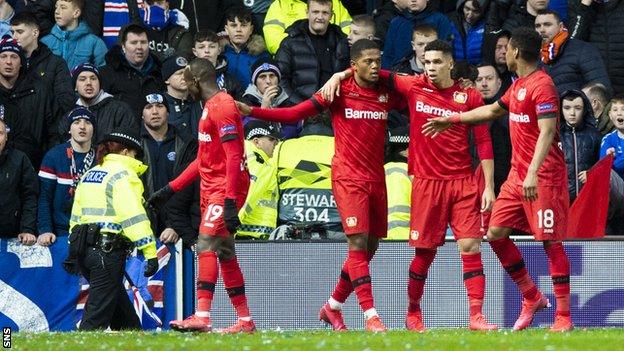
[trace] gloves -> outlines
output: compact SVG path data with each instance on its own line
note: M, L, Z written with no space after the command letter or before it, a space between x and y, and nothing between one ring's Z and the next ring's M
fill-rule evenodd
M223 213L225 225L228 231L232 234L236 233L237 228L241 225L238 215L238 211L239 212L234 199L225 199L224 204L224 209Z
M158 259L156 258L150 258L149 260L148 258L146 265L144 269L144 276L146 277L150 277L157 273L158 267Z
M147 201L147 203L153 206L161 206L165 204L174 194L173 190L169 184L167 184L167 185L160 189L154 193L150 197Z

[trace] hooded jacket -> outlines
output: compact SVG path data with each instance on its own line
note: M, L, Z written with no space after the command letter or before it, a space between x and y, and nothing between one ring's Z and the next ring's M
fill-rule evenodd
M145 104L145 96L150 93L166 91L166 87L161 75L161 63L151 51L141 70L132 67L123 54L120 46L116 44L106 55L106 65L100 70L101 84L102 89L128 104L136 117L142 116L142 111Z
M0 238L9 238L16 237L21 233L37 234L37 199L39 187L37 177L32 165L24 153L18 150L5 148L0 154L0 192L3 196L0 196Z
M484 39L485 27L485 13L478 22L473 25L468 25L463 14L463 7L467 0L462 0L457 2L456 11L455 15L451 19L454 25L453 30L454 59L457 61L464 60L473 65L477 65L481 63L483 58L482 51ZM485 1L480 1L484 12Z
M69 70L80 64L88 62L100 67L104 65L107 48L103 40L93 34L88 26L85 22L81 21L76 29L72 31L67 31L63 30L57 25L54 26L49 34L40 40L56 55L62 57L67 63Z
M308 29L308 19L297 21L286 30L288 36L282 43L275 57L282 75L280 84L288 96L291 103L296 104L312 96L321 86L324 82L319 82L320 72L320 66ZM330 24L327 30L327 38L332 57L332 68L335 73L343 70L349 65L349 48L347 39L338 26Z
M224 49L223 55L227 60L227 72L235 77L241 87L245 87L250 84L252 71L251 73L250 67L259 59L268 59L269 57L264 40L261 35L253 34L252 35L244 48L239 52L236 51L231 44L227 44Z
M582 97L584 107L583 114L583 119L577 126L573 127L566 122L562 113L561 132L561 141L568 172L568 186L571 202L577 197L582 187L578 179L579 172L589 170L599 159L600 146L602 137L595 126L595 119L588 98L580 90L571 90L564 92L561 96L561 102L567 97Z
M247 88L241 101L251 106L255 106L260 107L262 104L263 95L259 91L256 85L250 84ZM281 123L281 135L282 139L289 139L298 137L302 125L301 121L296 123ZM288 96L283 89L280 89L280 93L273 99L269 107L270 108L285 107L292 106L288 98ZM245 116L242 123L246 124L253 119L253 116Z

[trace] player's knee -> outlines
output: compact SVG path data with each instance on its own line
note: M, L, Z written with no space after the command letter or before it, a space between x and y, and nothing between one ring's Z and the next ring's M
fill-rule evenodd
M481 240L479 239L463 239L458 241L458 245L460 253L465 254L475 254L479 252L480 252L480 246Z
M211 249L211 244L210 237L209 237L205 235L199 235L197 242L197 252L211 251L215 251Z
M364 234L353 234L355 235L350 235L346 238L348 239L349 250L353 250L360 251L362 250L367 251L368 249L368 235Z
M492 241L501 239L507 236L508 236L507 232L505 228L495 227L490 227L488 230L487 235L488 241Z
M234 258L236 254L235 251L234 241L235 240L227 238L229 239L222 239L217 251L217 253L219 260L229 260Z

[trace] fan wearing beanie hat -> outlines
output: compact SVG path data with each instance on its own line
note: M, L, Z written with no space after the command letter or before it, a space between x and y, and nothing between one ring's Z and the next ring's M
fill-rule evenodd
M16 40L6 36L0 40L0 54L3 54L8 57L2 62L0 73L3 77L11 86L9 87L4 87L9 89L13 87L19 76L22 65L25 61L21 48Z

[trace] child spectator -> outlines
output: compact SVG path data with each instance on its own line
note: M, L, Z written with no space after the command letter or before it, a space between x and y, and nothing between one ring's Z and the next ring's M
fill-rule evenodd
M392 67L392 70L402 73L409 74L420 74L424 72L424 49L427 44L437 39L438 39L437 31L429 25L424 24L414 27L411 44L413 49L413 52L401 59L397 64Z
M611 99L611 107L609 112L609 116L615 128L615 130L605 136L602 140L600 151L600 156L601 158L609 154L614 154L614 159L613 168L620 178L624 179L624 95L617 95Z
M207 59L215 66L217 80L217 84L221 90L225 90L236 99L240 99L242 96L245 88L239 84L237 79L232 74L228 73L228 60L222 53L222 49L219 42L219 36L215 33L210 31L209 31L195 33L194 44L192 51L195 57Z
M84 4L84 0L57 0L55 7L55 19L56 23L53 27L50 34L42 38L42 42L48 46L53 53L63 58L70 69L82 63L92 63L99 67L105 65L105 56L107 48L104 42L98 37L91 33L89 26L84 22L80 20Z

